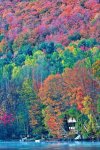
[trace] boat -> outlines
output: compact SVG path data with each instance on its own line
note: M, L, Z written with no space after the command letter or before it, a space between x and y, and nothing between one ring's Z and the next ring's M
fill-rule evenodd
M35 140L35 143L40 143L41 140Z

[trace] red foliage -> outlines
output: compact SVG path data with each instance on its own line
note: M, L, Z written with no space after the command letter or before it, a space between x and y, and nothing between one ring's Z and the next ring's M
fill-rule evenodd
M0 31L5 34L8 39L15 39L18 35L29 32L31 41L35 44L38 39L38 42L44 41L52 41L59 42L65 45L68 44L67 36L71 34L75 31L80 32L83 37L91 37L95 34L96 37L98 40L99 36L99 35L94 32L98 33L99 30L98 25L98 21L95 21L94 27L92 23L94 19L98 20L97 14L99 14L99 3L95 0L86 0L83 5L84 6L81 5L82 1L76 0L54 0L56 1L51 0L51 1L45 0L41 0L41 1L37 0L36 2L32 2L24 1L25 2L15 1L14 2L8 1L0 2L0 8L1 20ZM8 25L8 29L4 29L6 25ZM92 33L91 35L91 31L92 29Z
M0 123L5 124L3 125L12 124L10 123L14 122L14 118L12 114L9 114L5 112L1 111L0 112Z
M67 69L63 75L63 79L64 77L65 84L67 87L67 93L69 93L70 99L70 103L71 105L76 104L77 108L80 110L82 110L83 107L84 97L89 96L91 97L92 101L92 102L96 109L96 99L98 99L98 97L97 96L100 89L100 87L98 83L90 76L89 72L90 71L85 68L81 67L81 65L82 64L78 63L75 68L71 69ZM94 109L93 111L95 111Z

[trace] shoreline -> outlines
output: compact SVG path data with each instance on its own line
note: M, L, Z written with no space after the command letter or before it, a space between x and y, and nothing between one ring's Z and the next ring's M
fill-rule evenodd
M46 140L38 139L40 140L34 140L28 139L24 141L22 141L19 139L8 139L2 140L1 138L0 142L15 142L13 141L18 142L33 142L37 143L44 142L100 142L100 139L77 139L79 140L71 139L51 139L49 140L50 139ZM36 142L37 141L39 142Z

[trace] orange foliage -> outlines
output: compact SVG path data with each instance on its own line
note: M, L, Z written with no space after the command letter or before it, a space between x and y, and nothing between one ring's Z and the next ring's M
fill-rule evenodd
M56 137L60 138L62 135L62 120L58 118L58 114L56 114L53 112L53 108L50 107L46 109L45 112L45 123L49 130L51 134L55 136Z
M76 104L78 109L81 110L83 110L81 109L85 106L83 106L84 98L84 96L85 98L88 94L92 100L92 103L93 101L94 105L96 105L96 101L98 93L100 88L98 83L91 78L89 74L87 69L82 67L81 68L81 64L79 65L78 63L75 68L71 69L67 69L63 74L63 76L65 83L68 88L68 90L67 88L70 98L70 103L71 105Z

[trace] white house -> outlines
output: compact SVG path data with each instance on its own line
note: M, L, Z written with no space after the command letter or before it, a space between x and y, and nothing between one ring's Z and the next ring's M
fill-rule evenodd
M74 118L69 118L68 121L69 129L71 130L75 130L76 119Z

